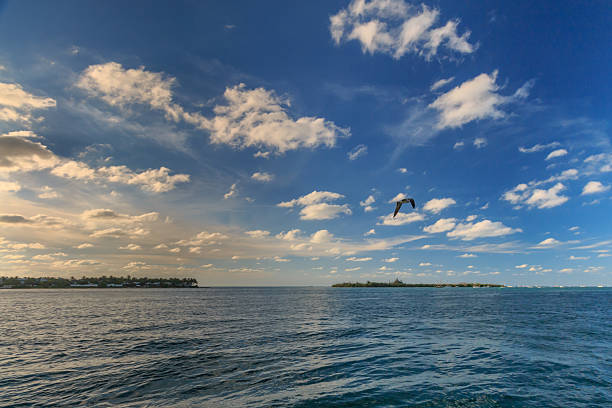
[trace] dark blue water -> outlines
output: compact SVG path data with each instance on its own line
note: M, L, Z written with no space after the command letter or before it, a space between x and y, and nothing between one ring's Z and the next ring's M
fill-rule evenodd
M0 290L0 407L41 406L152 407L268 407L272 406L329 407L612 407L612 289L485 289L457 288L431 289L385 288L214 288L208 289Z

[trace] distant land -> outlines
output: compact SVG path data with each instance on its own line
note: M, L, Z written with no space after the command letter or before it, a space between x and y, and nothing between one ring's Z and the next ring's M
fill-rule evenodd
M354 282L337 283L332 285L332 287L434 287L438 288L447 287L504 287L506 285L481 283L434 283L430 284L410 283L405 283L397 279L392 282L373 282L367 281L366 283Z
M193 278L150 278L146 277L138 278L128 276L126 277L102 276L100 277L82 277L79 279L72 277L68 279L64 278L50 277L31 278L29 277L22 278L18 277L0 277L0 288L9 289L44 288L198 288L197 280Z

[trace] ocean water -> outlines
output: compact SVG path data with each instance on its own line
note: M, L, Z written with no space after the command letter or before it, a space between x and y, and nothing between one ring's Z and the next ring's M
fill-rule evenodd
M0 407L94 406L99 407L433 407L612 407L612 289L424 288L203 288L187 289L0 290Z

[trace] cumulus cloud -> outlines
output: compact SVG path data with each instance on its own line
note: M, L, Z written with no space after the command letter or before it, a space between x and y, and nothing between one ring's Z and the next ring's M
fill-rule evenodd
M602 182L596 181L589 181L583 188L581 195L586 195L599 193L607 191L610 189L610 186L606 186L601 183Z
M190 176L186 174L180 174L170 175L171 170L165 167L136 172L125 166L106 166L94 168L83 162L61 158L52 152L44 145L28 139L38 137L34 134L22 135L15 135L7 134L0 137L0 172L25 172L49 169L50 173L58 177L87 181L120 183L130 185L138 185L142 190L157 193L166 192L175 188L178 183L189 182Z
M487 118L498 119L507 116L499 107L526 97L531 86L531 81L525 84L511 96L503 96L498 93L500 88L496 83L498 73L496 69L491 75L483 73L472 79L465 82L439 97L428 106L440 112L437 127L439 129L460 127L465 124L474 120L479 120Z
M134 251L142 249L143 248L139 245L132 243L122 247L119 247L120 250L125 250Z
M364 211L367 212L373 211L376 208L371 206L375 201L375 199L373 195L369 195L364 201L360 201L360 206L364 207Z
M35 119L33 116L33 110L46 109L56 106L56 100L49 98L36 96L24 90L22 86L18 84L4 83L0 81L0 121L29 123Z
M281 202L276 206L287 208L301 206L300 217L303 220L323 220L336 218L342 214L352 214L348 204L330 204L327 202L337 200L345 197L341 194L332 192L316 190L306 195L286 202Z
M453 146L454 151L455 150L459 150L464 147L465 143L466 142L461 141L457 141Z
M440 213L443 210L447 208L452 205L456 204L455 200L451 198L444 198L440 199L433 199L429 201L424 205L423 210L436 214Z
M457 224L453 230L447 233L448 238L458 238L465 241L473 240L479 238L503 236L523 231L518 228L514 229L505 225L500 222L493 222L489 220L484 220L476 223L469 222Z
M429 226L423 228L424 231L430 233L438 233L442 232L449 231L455 228L456 224L456 218L447 218L445 219L439 219L433 224Z
M417 212L405 213L399 212L394 218L392 212L386 216L379 217L380 221L376 225L399 226L415 222L424 220L425 218L423 214Z
M457 256L460 258L475 258L478 256L472 253L464 253L464 254Z
M546 158L545 159L546 161L550 160L554 158L562 157L568 154L567 150L565 149L557 149L548 154Z
M560 145L560 143L555 141L547 144L537 144L529 148L523 147L519 147L518 150L523 153L532 153L541 151L547 149L556 147Z
M274 175L266 172L256 172L252 174L251 178L257 181L264 182L269 182L273 180L274 179Z
M333 233L332 235L328 230L324 229L315 232L311 237L310 242L315 243L326 243L332 241L333 237Z
M457 35L458 20L449 20L443 25L436 24L440 13L439 9L432 9L423 4L419 7L413 6L401 0L373 0L369 2L362 0L353 0L347 8L330 17L330 33L337 46L344 42L355 40L361 44L362 52L373 54L378 52L390 55L397 60L410 52L428 59L438 54L439 47L461 54L468 54L473 52L476 46L468 42L470 32L466 31L461 35Z
M561 245L562 243L554 238L547 238L539 243L533 247L532 248L538 249L542 249L555 247Z
M520 184L502 195L502 199L516 205L520 208L520 206L525 205L529 207L536 207L540 209L552 208L563 204L570 199L566 196L560 195L561 192L566 189L565 185L559 182L549 189L543 189L533 188L540 183Z
M264 238L270 235L270 232L265 230L253 230L251 231L244 231L246 232L244 233L253 238L259 238L257 239Z
M348 158L352 161L367 154L368 150L367 146L362 144L355 146L350 152L347 153Z
M109 62L104 64L91 65L82 73L75 85L84 90L90 95L101 99L110 105L122 108L135 104L147 105L152 109L163 111L167 119L176 122L184 121L203 129L208 129L211 123L199 113L187 113L183 107L173 102L173 95L172 88L176 82L175 78L165 76L161 73L148 71L141 67L134 69L124 69L121 64L114 62Z
M280 153L301 148L315 148L322 145L328 147L335 146L337 139L343 137L348 137L350 133L349 129L338 127L332 122L322 118L310 117L304 117L294 120L288 115L286 107L290 106L290 101L277 96L274 92L261 88L249 90L244 83L230 88L226 88L224 95L227 105L217 105L214 109L215 117L210 121L211 142L217 144L225 144L238 148L255 147L264 148Z
M364 232L364 236L366 236L375 235L376 233L375 229L371 229L365 233Z
M282 232L276 235L276 238L283 240L290 241L294 241L300 238L301 230L299 229L294 229L286 232Z
M383 259L383 262L390 263L392 263L397 261L400 259L397 257L390 257L392 258Z

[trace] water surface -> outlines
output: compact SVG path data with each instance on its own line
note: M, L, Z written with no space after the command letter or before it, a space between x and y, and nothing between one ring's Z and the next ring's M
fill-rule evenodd
M120 289L0 290L0 407L61 406L132 407L268 407L272 406L389 407L612 407L612 289L424 288L209 288L205 289Z

